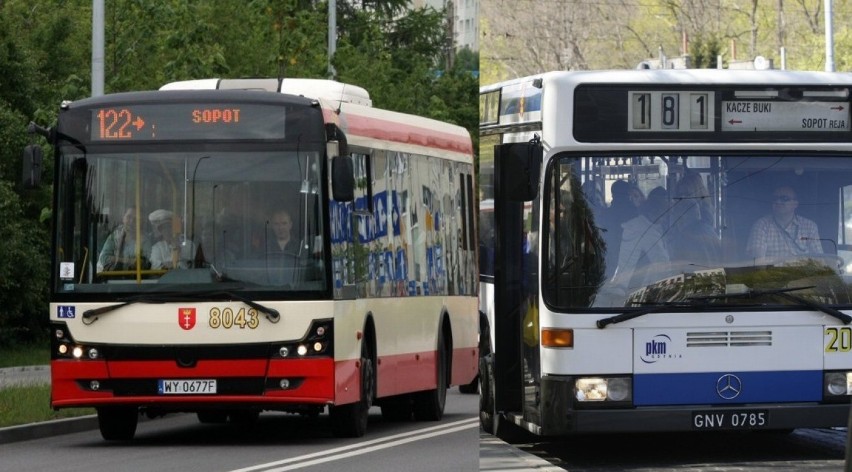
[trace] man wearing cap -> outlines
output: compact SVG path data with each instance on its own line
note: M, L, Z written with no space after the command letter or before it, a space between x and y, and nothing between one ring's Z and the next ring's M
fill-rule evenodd
M185 236L180 233L180 219L169 210L159 209L152 212L148 217L154 229L154 234L160 240L152 246L150 260L152 269L162 269L189 268L194 260L195 246L191 241L186 240Z

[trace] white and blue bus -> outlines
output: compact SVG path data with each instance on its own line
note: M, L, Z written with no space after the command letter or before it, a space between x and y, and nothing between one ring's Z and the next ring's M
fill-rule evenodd
M480 366L482 397L480 417L486 431L509 435L515 425L538 435L605 432L740 430L843 426L847 423L852 382L852 130L850 123L852 75L814 72L690 70L553 72L481 87L480 197L490 208L480 211L480 310L488 316L490 342Z

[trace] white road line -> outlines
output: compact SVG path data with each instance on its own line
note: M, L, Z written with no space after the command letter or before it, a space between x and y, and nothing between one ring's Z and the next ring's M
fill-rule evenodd
M302 468L322 463L329 462L397 446L416 441L478 427L479 423L479 418L473 418L417 430L358 443L324 451L248 467L234 470L229 472L249 472L262 470L266 472L280 472Z

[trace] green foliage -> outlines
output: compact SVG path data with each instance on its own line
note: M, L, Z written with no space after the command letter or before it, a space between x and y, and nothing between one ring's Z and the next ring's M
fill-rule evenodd
M0 241L3 241L3 255L0 259L0 346L12 344L14 341L31 340L41 337L46 331L47 288L49 260L48 236L43 227L29 219L25 219L19 196L14 192L12 184L7 181L0 181L0 219L3 223L0 227Z
M717 64L717 58L721 53L721 48L719 40L715 36L711 36L705 40L701 37L694 38L690 44L690 53L693 61L692 68L716 68Z

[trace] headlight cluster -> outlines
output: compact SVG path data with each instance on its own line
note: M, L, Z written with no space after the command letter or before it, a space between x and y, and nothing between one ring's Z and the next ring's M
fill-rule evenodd
M300 358L320 356L333 356L333 335L332 330L333 324L331 319L325 319L323 320L315 320L311 325L307 333L301 340L294 342L280 345L277 351L273 354L279 358Z
M51 355L53 359L84 359L97 360L102 359L102 354L96 347L83 345L75 342L68 332L67 326L58 324L53 326L52 332L53 334L51 341L52 351Z
M586 377L576 379L574 391L575 401L582 403L609 402L616 402L623 403L632 401L632 383L630 378L624 377Z
M837 371L833 372L826 372L824 376L824 396L826 400L835 399L839 397L846 398L852 394L852 371Z

